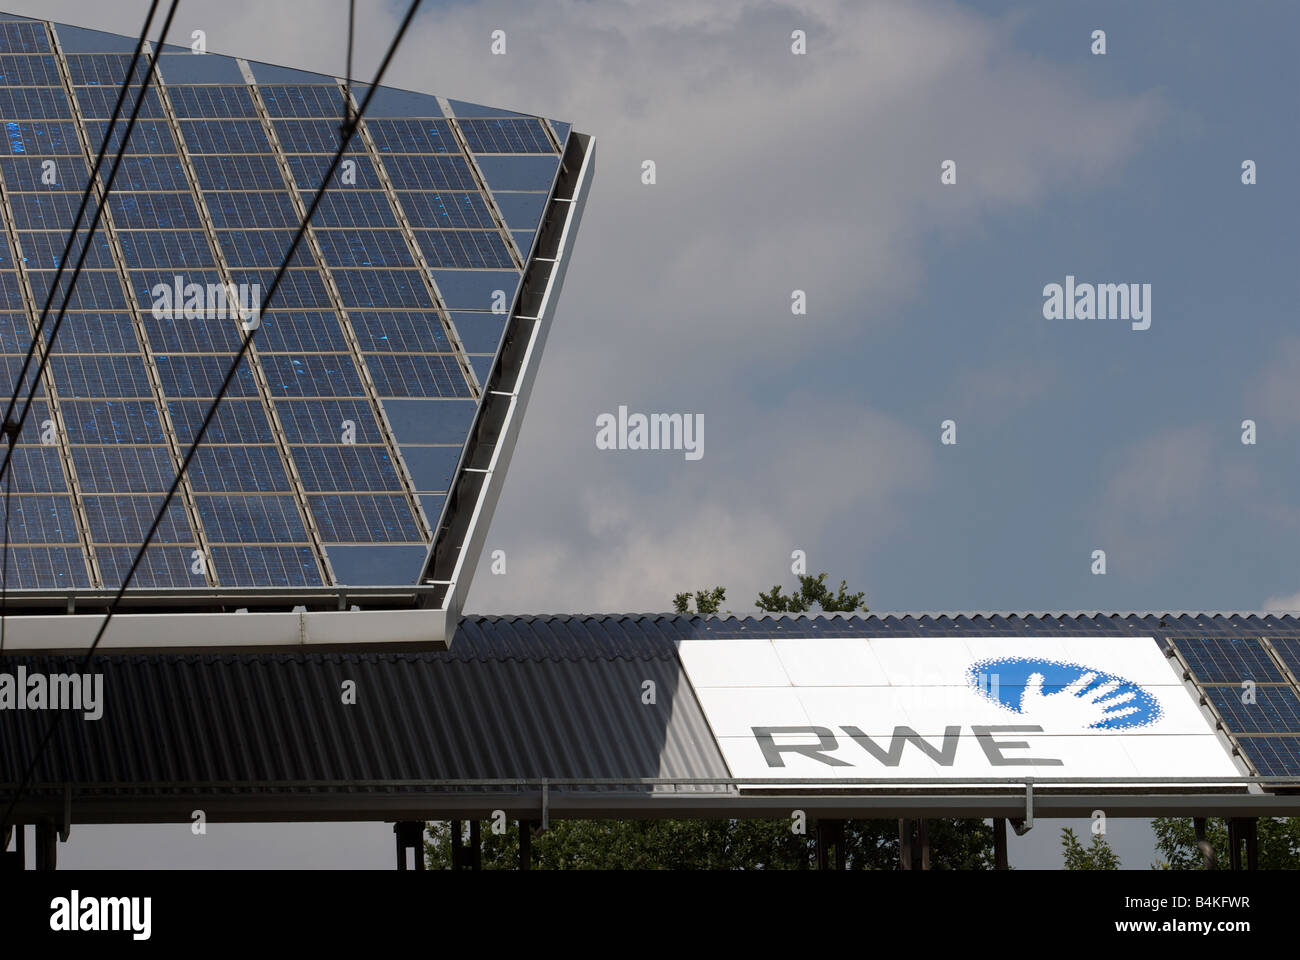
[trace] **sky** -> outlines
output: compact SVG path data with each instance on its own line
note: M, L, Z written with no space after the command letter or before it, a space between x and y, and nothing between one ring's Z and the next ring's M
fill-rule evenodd
M1300 346L1296 176L1285 165L1300 154L1300 66L1294 56L1300 6L1275 2L832 2L426 2L388 76L392 85L561 119L596 137L596 174L537 381L465 612L474 613L667 611L677 591L724 585L732 612L752 611L758 590L793 582L791 552L864 593L872 610L1247 610L1300 608ZM76 828L60 855L65 866L389 866L393 841L387 825L215 826L201 839L184 826ZM191 0L182 4L172 37L205 30L209 50L334 74L343 70L345 0ZM703 415L705 452L598 450L595 419L623 405L633 412ZM1129 319L1046 319L1044 287L1084 282L1149 285L1150 328L1135 331ZM6 11L121 33L144 20L143 0L5 0ZM357 76L372 72L406 4L358 0ZM1059 825L1047 820L1011 845L1013 864L1059 866ZM1129 869L1154 861L1148 827L1110 820L1111 839ZM506 55L491 55L491 31L506 31ZM791 31L806 31L807 53L791 53ZM506 552L505 575L488 569L493 550ZM792 313L794 290L806 293L807 314ZM1092 53L1094 30L1105 30L1106 54ZM1242 162L1254 161L1256 183L1243 184ZM956 444L943 444L943 422L954 421ZM655 161L655 183L642 183L644 161ZM955 163L955 183L940 182L945 161ZM1255 443L1243 443L1243 420L1254 421Z

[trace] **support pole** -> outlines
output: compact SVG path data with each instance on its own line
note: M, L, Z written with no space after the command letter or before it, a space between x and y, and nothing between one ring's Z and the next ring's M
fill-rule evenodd
M1229 862L1231 870L1238 871L1242 869L1241 858L1241 841L1240 820L1236 817L1228 819L1228 836L1230 851Z
M917 838L919 849L919 857L921 864L921 870L928 871L931 867L930 848L928 834L928 824L926 818L921 818L918 822Z
M531 870L531 847L532 821L519 821L519 870Z
M1207 817L1195 817L1193 821L1196 846L1202 855L1204 868L1208 870L1214 869L1217 861L1217 857L1212 844L1207 840Z
M912 851L912 835L913 829L912 820L905 818L899 818L899 830L900 870L913 870Z
M36 826L36 869L43 871L52 871L57 869L57 854L58 834L56 826L53 820L47 818L39 821Z
M470 869L476 871L481 870L481 822L478 820L473 820L470 824L471 835L470 840L470 861L469 865Z
M1245 821L1245 836L1247 869L1253 871L1258 869L1258 818L1250 818Z
M462 869L463 861L463 850L462 823L459 819L450 821L452 869L456 870Z
M992 822L995 860L995 870L1009 870L1007 839L1007 826L1005 818L994 818Z

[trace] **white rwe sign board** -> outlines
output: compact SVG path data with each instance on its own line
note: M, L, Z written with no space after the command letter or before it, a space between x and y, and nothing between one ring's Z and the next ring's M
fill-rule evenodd
M1177 671L1152 638L1009 638L823 637L819 638L694 640L679 642L680 657L732 774L738 777L815 778L1162 777L1239 777L1242 773Z

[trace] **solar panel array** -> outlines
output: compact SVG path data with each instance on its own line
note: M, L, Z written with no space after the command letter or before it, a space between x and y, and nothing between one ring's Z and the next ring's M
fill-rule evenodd
M1261 776L1300 776L1300 649L1300 640L1290 638L1204 637L1200 638L1170 638L1170 642L1227 733L1237 742L1244 756Z
M556 176L568 125L405 91L379 89L270 307L260 314L261 328L132 586L199 589L415 583L421 569ZM345 87L335 78L167 47L133 133L13 462L8 588L117 588L212 399L340 141ZM0 18L0 353L9 392L31 340L134 48L134 39L19 18ZM117 149L137 89L133 88L108 153ZM67 274L87 237L88 211Z

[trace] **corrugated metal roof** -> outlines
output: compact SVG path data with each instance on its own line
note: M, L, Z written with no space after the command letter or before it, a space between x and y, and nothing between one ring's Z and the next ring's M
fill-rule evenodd
M672 644L660 635L631 628L598 629L593 623L466 622L451 651L424 654L196 655L113 656L97 658L92 669L104 673L104 716L95 722L65 716L33 779L47 783L141 783L404 780L526 778L702 778L728 775ZM0 783L17 783L51 716L48 712L0 712ZM3 671L13 672L19 663L43 673L77 672L80 661L66 656L4 659ZM655 682L656 704L642 704L642 684ZM355 682L356 704L342 703L343 682Z
M108 796L147 806L149 798L212 791L175 785L221 783L226 794L294 796L294 811L308 818L319 795L397 794L408 787L356 785L356 781L540 778L703 778L729 775L675 651L677 640L782 635L987 635L1300 636L1300 619L1288 614L983 614L953 613L789 616L607 615L465 617L450 651L424 654L377 653L103 656L93 665L105 678L105 713L97 722L65 717L35 776L40 783L137 785L76 790L79 797ZM0 783L17 783L50 714L2 711L0 715ZM7 673L21 663L44 673L75 672L80 662L68 657L10 658L0 661ZM265 788L257 785L285 781L333 781L329 786ZM657 704L642 704L642 684L649 679L657 686ZM356 683L356 705L341 702L344 681Z

